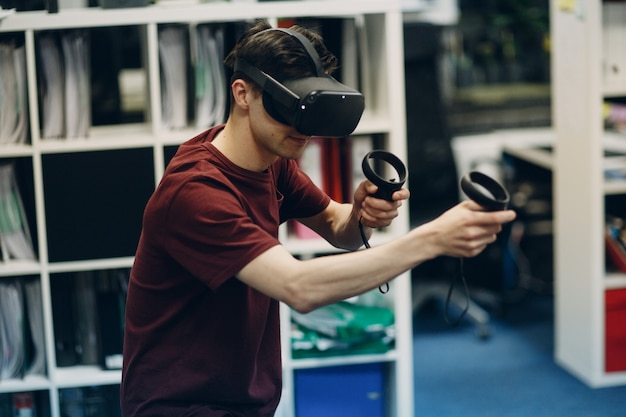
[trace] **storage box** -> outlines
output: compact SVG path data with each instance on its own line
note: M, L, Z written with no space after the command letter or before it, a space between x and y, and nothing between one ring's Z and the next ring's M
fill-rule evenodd
M615 290L607 290L605 294L605 303L606 313L605 322L606 326L605 331L605 368L606 372L613 372L626 371L626 289L617 289Z
M385 386L384 382L385 366L379 363L374 363L298 370L295 374L295 396L296 416L301 417L358 417L383 417L385 413Z

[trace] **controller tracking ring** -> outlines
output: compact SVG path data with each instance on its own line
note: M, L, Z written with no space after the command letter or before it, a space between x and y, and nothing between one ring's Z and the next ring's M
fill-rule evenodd
M373 150L366 154L362 162L362 169L367 179L373 183L378 187L378 191L374 195L374 197L392 201L392 196L394 192L402 188L406 180L407 172L406 166L404 164L398 157L391 153L383 150ZM398 179L387 180L378 175L371 166L371 160L382 160L388 163L394 168L398 175Z
M485 208L488 211L497 211L506 209L510 199L509 194L505 188L498 182L487 175L477 171L472 171L465 175L461 180L461 187L464 192L469 198Z

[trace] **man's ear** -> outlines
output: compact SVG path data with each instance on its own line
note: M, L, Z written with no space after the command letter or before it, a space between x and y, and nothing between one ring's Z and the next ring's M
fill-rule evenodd
M232 92L234 100L236 105L244 109L248 109L249 103L251 96L254 92L251 85L242 79L235 79L231 85Z

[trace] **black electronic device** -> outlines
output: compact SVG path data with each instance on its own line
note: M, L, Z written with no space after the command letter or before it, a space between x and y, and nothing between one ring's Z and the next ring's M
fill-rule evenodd
M373 150L365 155L362 162L362 169L367 179L376 185L378 189L374 196L385 200L392 201L392 196L394 192L400 190L406 181L407 170L404 164L398 157L391 153L383 150ZM388 180L379 175L372 166L372 162L376 163L377 160L383 161L391 165L399 177Z
M367 179L377 186L378 190L373 196L384 200L393 201L392 196L394 192L400 190L406 181L407 170L403 162L396 156L388 151L380 150L374 150L367 153L364 157L362 163L362 170ZM372 161L375 164L381 161L390 164L397 173L398 178L393 178L388 180L379 175L372 166ZM371 247L365 234L362 223L359 222L359 228L361 237L366 248ZM384 294L389 291L389 284L385 282L384 286L379 286L379 291Z
M509 194L505 188L498 182L486 174L476 171L472 171L463 176L460 184L463 191L469 198L485 208L486 211L497 211L506 209L510 199Z
M460 186L463 191L469 198L483 207L485 211L497 211L507 209L510 198L508 191L497 181L486 174L476 171L472 171L461 177ZM457 325L466 314L470 306L470 300L469 289L464 274L463 258L459 258L459 273L458 277L461 281L463 285L466 300L466 304L461 313L454 321L449 318L449 305L454 287L454 280L451 282L447 296L445 310L445 318L448 323L452 325ZM481 337L487 337L489 332L481 334Z
M307 52L315 69L316 76L284 80L278 80L257 68L242 58L237 58L234 71L244 73L263 88L263 103L266 110L271 117L280 122L294 127L299 133L309 136L332 137L345 137L352 133L360 121L364 108L364 98L361 93L339 82L331 76L325 73L318 54L310 41L303 35L293 30L281 28L272 28L266 30L280 30L292 36L300 42Z

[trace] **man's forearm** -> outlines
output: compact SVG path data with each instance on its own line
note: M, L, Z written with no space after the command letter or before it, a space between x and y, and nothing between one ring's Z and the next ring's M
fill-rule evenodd
M365 244L359 227L360 221L359 215L356 212L351 204L342 204L341 210L345 212L345 219L338 227L335 233L337 241L335 246L350 250L356 250ZM372 234L372 229L364 225L362 227L366 239L370 238Z

